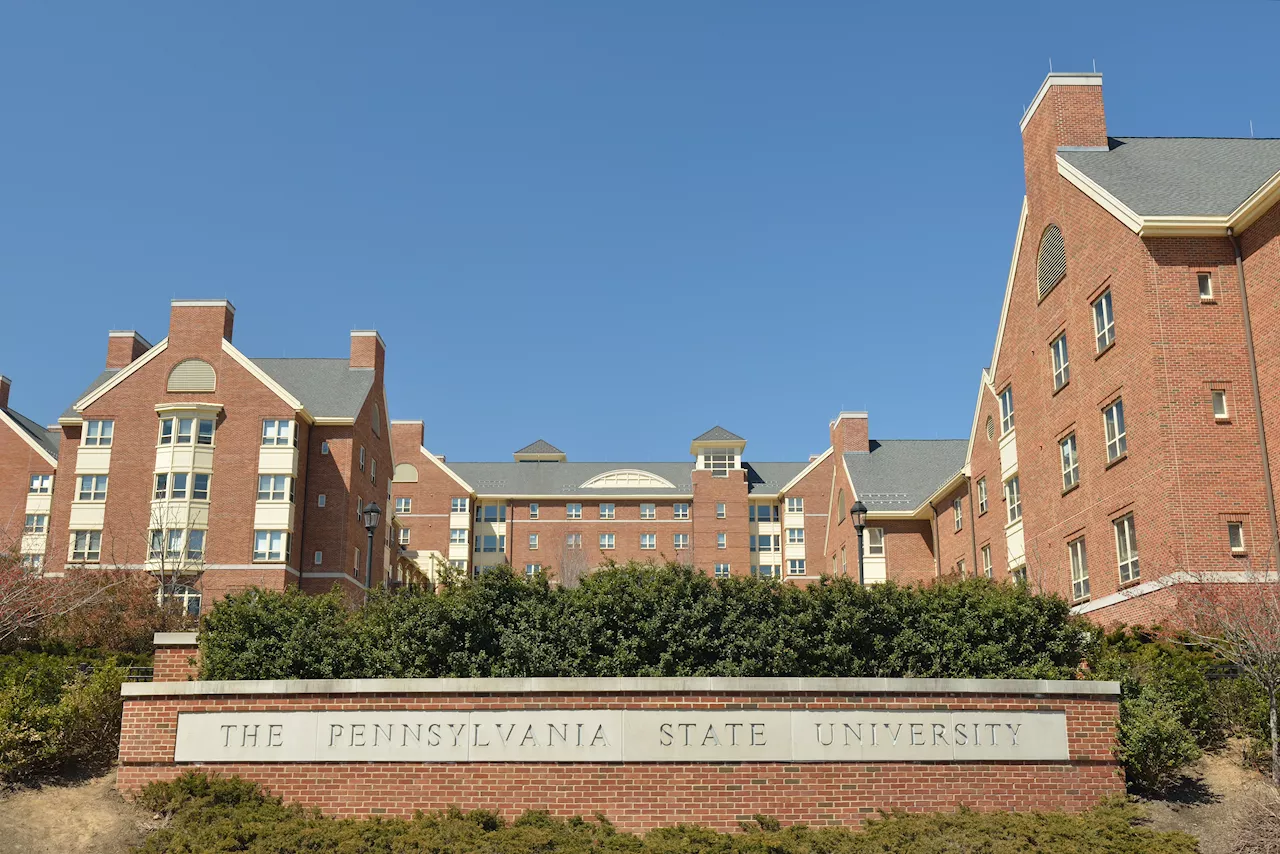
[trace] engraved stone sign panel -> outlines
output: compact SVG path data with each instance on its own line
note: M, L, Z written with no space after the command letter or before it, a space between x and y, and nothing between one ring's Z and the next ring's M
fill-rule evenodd
M840 762L1068 760L1065 712L947 711L845 711L513 710L509 711L457 711L228 712L179 714L174 760L178 762L720 762L759 761Z

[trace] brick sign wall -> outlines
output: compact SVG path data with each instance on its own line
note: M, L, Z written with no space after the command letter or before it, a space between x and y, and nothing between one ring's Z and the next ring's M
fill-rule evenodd
M559 815L604 813L622 829L636 831L683 821L729 830L756 813L813 825L858 823L879 809L951 810L963 804L979 810L1085 809L1106 795L1123 793L1125 783L1112 754L1118 687L1114 683L975 680L772 679L448 679L126 684L118 784L126 793L195 768L254 779L282 797L341 816L399 815L451 806L498 809L510 819L527 809L548 809Z

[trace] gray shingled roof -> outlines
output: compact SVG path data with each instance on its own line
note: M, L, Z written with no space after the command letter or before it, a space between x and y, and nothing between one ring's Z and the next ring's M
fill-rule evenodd
M1109 138L1109 150L1060 150L1059 155L1138 214L1144 216L1219 216L1231 214L1253 193L1280 170L1280 139L1168 138L1124 138Z
M669 493L673 495L692 495L692 461L676 462L448 462L448 467L480 494L533 495L614 495L618 496ZM650 472L673 483L676 488L600 489L582 490L580 485L599 474L620 469L632 469Z
M358 415L373 385L374 373L373 369L353 369L346 358L277 358L251 360L299 400L314 417L352 418Z
M515 454L562 454L564 452L542 439L539 439L529 445L516 451Z
M844 453L844 459L857 497L872 511L913 511L963 467L967 450L968 440L898 440L870 441L870 453Z
M101 373L87 386L85 390L74 398L71 403L61 415L60 418L77 418L78 414L74 407L74 403L92 392L109 380L117 373L119 369L107 369Z
M771 494L778 492L807 466L808 462L744 462L747 472L748 491L752 493Z
M11 409L6 408L2 411L16 422L19 427L27 433L50 454L56 458L59 450L60 432L47 430L36 422Z
M739 436L717 425L696 438L692 441L699 442L723 441L734 442L741 442L746 440Z

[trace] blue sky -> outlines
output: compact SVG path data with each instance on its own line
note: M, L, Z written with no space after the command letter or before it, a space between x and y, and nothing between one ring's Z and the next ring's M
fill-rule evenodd
M1273 54L1280 2L1075 4L603 2L311 2L5 4L0 11L0 289L0 372L14 378L13 407L48 422L103 366L108 328L136 328L154 342L165 335L170 298L230 297L238 309L234 343L251 356L345 356L349 329L377 327L388 342L392 416L425 419L428 447L453 459L498 459L542 436L574 459L685 459L690 438L718 423L747 437L750 459L802 459L826 446L826 422L840 409L869 409L873 437L966 437L981 368L989 361L1023 188L1018 119L1048 70L1101 70L1112 135L1248 136L1280 136L1280 96Z

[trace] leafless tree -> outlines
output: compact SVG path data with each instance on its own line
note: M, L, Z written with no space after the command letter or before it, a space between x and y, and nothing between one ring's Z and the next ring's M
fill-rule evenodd
M190 585L198 581L204 570L205 531L195 525L191 514L183 504L152 503L146 526L130 526L143 532L145 551L145 562L142 567L158 583L157 602L164 613L174 612L173 595L179 585ZM134 553L134 549L128 549L126 554Z
M125 582L126 576L119 573L69 573L60 577L48 574L24 564L19 541L0 545L0 645L37 629L47 622L99 601L113 588Z
M1280 609L1280 574L1272 570L1255 571L1246 561L1243 572L1181 572L1172 574L1167 583L1174 588L1177 601L1174 624L1192 643L1213 651L1259 685L1268 697L1272 781L1280 786Z
M567 538L560 546L560 553L557 579L559 584L564 587L577 587L582 578L589 574L591 568L584 550L580 545L575 548L570 547Z

